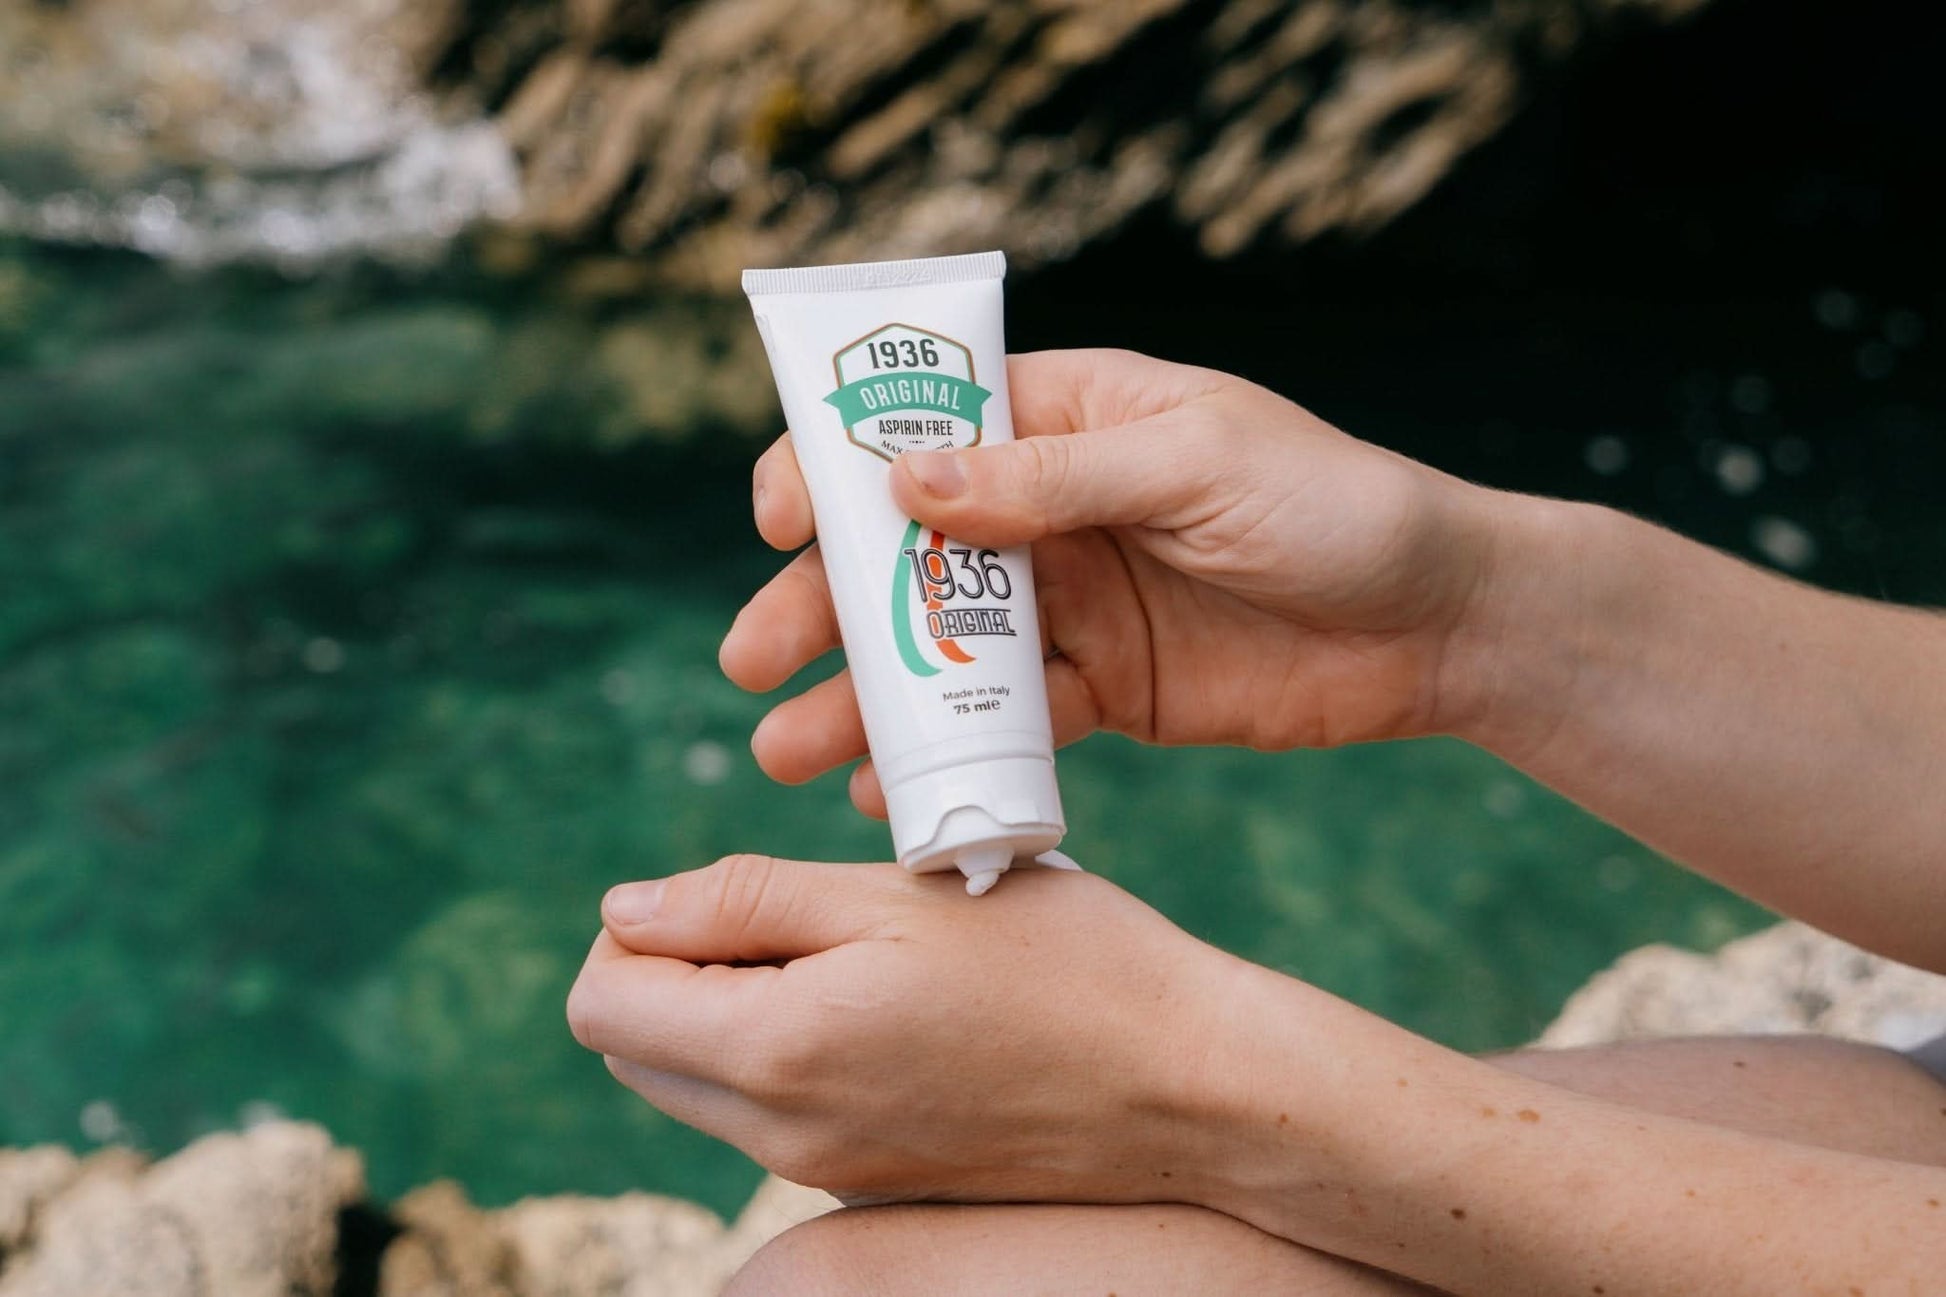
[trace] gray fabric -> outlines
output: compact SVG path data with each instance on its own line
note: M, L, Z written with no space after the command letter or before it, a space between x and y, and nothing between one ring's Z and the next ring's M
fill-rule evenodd
M1943 1084L1946 1084L1946 1036L1942 1036L1907 1052L1907 1056L1916 1064L1930 1073Z

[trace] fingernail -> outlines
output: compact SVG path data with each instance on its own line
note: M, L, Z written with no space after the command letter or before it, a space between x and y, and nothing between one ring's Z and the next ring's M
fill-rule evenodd
M962 494L966 485L965 473L955 453L948 451L910 451L901 457L922 489L935 498L950 499Z
M655 917L659 909L665 885L661 879L620 885L610 890L604 900L603 909L608 918L621 925L634 925L647 922Z

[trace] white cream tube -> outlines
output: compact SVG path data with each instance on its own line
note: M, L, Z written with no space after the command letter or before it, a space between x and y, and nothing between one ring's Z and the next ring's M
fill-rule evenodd
M1024 547L997 551L962 544L907 519L891 498L887 473L905 450L972 446L1013 440L1003 332L1002 253L975 255L812 268L746 271L743 276L811 496L820 548L874 763L886 796L897 858L914 873L959 868L975 896L988 890L1017 857L1046 853L1063 837L1033 579Z

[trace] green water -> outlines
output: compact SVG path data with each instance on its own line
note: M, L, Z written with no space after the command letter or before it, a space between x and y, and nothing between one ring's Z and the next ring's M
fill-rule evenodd
M717 676L714 649L741 597L776 564L747 526L747 468L769 419L767 382L737 347L735 307L666 307L641 320L449 274L409 282L365 272L296 285L243 274L190 280L135 261L0 248L0 1143L128 1138L159 1150L272 1109L321 1122L366 1153L380 1194L451 1175L486 1203L544 1191L678 1190L730 1211L757 1180L754 1166L634 1100L567 1037L561 1007L607 886L746 849L828 858L882 857L885 831L850 812L840 777L782 790L757 772L744 743L764 707ZM1215 750L1163 752L1095 738L1062 757L1072 853L1203 936L1466 1049L1515 1044L1534 1033L1585 976L1628 948L1656 939L1707 948L1763 921L1757 911L1682 873L1481 753L1447 741L1275 756ZM675 366L675 397L630 390L614 348ZM1580 474L1578 432L1563 461Z

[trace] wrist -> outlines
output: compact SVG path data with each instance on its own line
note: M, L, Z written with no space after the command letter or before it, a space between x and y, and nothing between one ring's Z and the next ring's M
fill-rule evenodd
M1224 1006L1227 1038L1209 1045L1209 1090L1203 1099L1205 1154L1187 1199L1303 1246L1393 1270L1409 1237L1424 1263L1449 1249L1473 1250L1478 1243L1451 1209L1472 1168L1486 1166L1497 1147L1535 1137L1539 1130L1538 1109L1550 1088L1435 1044L1305 983L1250 967L1256 986L1240 985Z
M1301 981L1225 956L1223 978L1210 987L1184 1077L1169 1108L1178 1118L1183 1198L1301 1243L1318 1243L1331 1228L1332 1197L1349 1183L1361 1144L1356 1132L1389 1096L1375 1092L1374 1076L1391 1076L1409 1056L1445 1052L1354 1006ZM1319 1199L1315 1214L1292 1204L1313 1198Z
M1629 518L1602 507L1473 487L1461 507L1482 556L1471 591L1448 638L1439 668L1437 730L1477 744L1517 764L1546 744L1573 711L1587 656L1585 648L1611 601L1601 590L1608 556L1625 548Z

